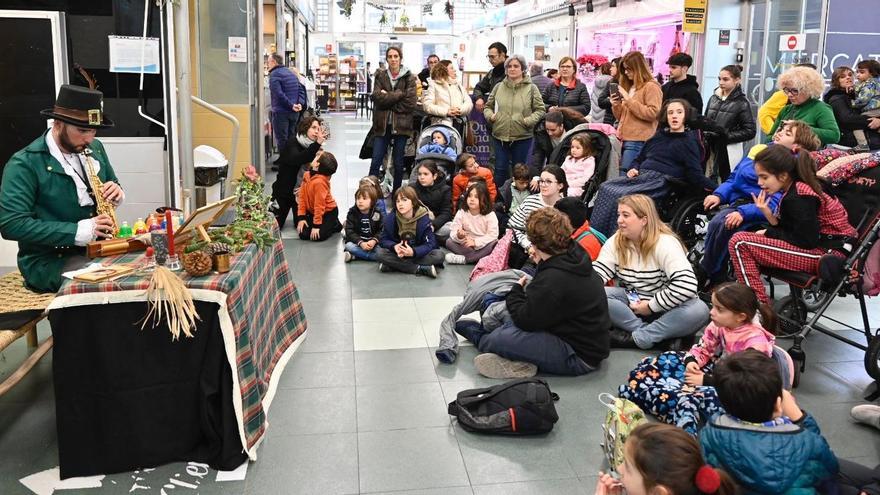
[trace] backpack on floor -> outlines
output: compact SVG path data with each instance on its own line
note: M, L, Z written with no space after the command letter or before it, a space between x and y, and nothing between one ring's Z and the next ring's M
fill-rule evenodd
M448 413L456 417L460 426L470 432L490 433L512 435L524 435L545 433L551 431L558 420L558 416L553 402L559 400L559 396L551 391L544 380L537 378L526 378L512 381L491 387L466 390L458 393L456 400L448 404Z
M638 405L624 398L617 398L607 393L603 393L598 396L600 402L608 408L603 426L603 441L601 445L606 455L610 470L615 471L624 460L624 444L631 431L641 424L646 422L645 413Z

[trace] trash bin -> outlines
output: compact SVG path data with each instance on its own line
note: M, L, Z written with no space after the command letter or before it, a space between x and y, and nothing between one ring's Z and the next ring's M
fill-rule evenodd
M209 146L201 145L194 149L195 189L196 206L200 207L210 203L220 201L223 197L225 181L228 174L228 161L221 151Z

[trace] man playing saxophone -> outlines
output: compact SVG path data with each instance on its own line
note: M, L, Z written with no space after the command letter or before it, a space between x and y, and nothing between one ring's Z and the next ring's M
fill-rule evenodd
M100 91L64 84L60 89L54 107L41 111L41 115L54 119L52 127L26 147L13 155L4 167L0 187L0 236L19 243L18 266L29 289L41 292L55 292L61 287L63 271L82 267L87 261L84 245L94 240L113 237L117 229L111 210L123 201L125 196L102 145L95 137L97 130L112 127L114 123L103 115L103 96Z

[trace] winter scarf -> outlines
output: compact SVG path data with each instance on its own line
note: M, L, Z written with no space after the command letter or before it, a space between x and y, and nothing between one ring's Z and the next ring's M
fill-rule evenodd
M429 213L427 208L420 204L416 208L414 215L410 218L402 217L399 212L395 211L398 228L398 234L401 240L410 240L415 238L418 220Z

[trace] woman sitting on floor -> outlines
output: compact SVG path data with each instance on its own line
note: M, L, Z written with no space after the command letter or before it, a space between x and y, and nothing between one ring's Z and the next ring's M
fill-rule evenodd
M528 260L527 251L531 245L531 241L528 236L526 230L527 222L530 215L535 210L546 207L553 207L559 199L565 196L568 186L565 173L559 166L547 165L541 173L539 182L540 192L527 197L511 216L508 223L508 228L512 230L514 234L508 263L511 268L520 269Z

